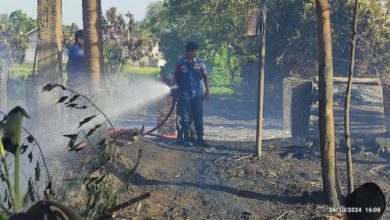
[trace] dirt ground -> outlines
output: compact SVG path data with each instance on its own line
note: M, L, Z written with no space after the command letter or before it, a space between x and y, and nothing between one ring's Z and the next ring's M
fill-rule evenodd
M262 158L255 157L253 143L247 142L231 142L227 141L211 142L212 147L183 147L159 143L158 145L142 142L136 144L143 144L144 150L142 162L136 173L131 180L132 186L127 195L123 195L123 200L132 198L142 193L151 192L151 197L121 212L125 216L130 216L136 219L321 219L329 214L329 208L323 202L321 193L322 185L320 165L320 156L315 146L310 146L303 141L288 139L275 139L264 142L264 154ZM355 162L354 169L355 185L370 181L376 182L386 194L388 202L390 198L390 166L388 161L370 152L363 151L354 153ZM341 185L346 187L345 165L344 154L338 152ZM390 214L387 210L383 219L390 219ZM341 187L345 193L345 187Z
M144 148L142 160L136 172L131 178L131 186L127 193L122 195L120 200L125 201L147 192L151 192L151 197L120 211L121 215L137 219L290 219L326 219L326 216L335 215L323 201L319 146L316 139L297 139L287 138L287 133L281 130L277 119L268 117L265 121L266 129L262 158L257 158L254 140L255 121L253 104L242 103L236 100L223 100L219 99L205 106L206 138L210 146L204 147L195 146L191 147L178 146L173 143L156 139L147 139L122 148L131 158L141 144ZM353 150L355 186L371 181L377 183L390 201L390 165L388 155L379 152L372 140L359 139L353 142ZM338 140L337 154L339 177L343 193L346 193L346 173L345 156ZM390 219L389 204L382 219Z
M150 191L150 197L119 211L118 214L128 219L262 219L286 220L325 219L333 214L325 204L322 192L322 184L319 145L316 138L297 139L289 138L287 132L282 130L280 111L266 112L263 154L261 158L257 158L255 145L256 107L255 103L234 99L216 98L205 106L205 138L210 146L204 147L197 146L189 147L179 146L171 142L149 137L129 145L120 147L121 155L133 162L141 145L143 149L142 159L135 173L130 178L130 183L127 190L119 195L118 202L124 202ZM355 187L367 182L376 182L381 188L390 202L390 155L380 149L376 140L360 137L352 137ZM337 157L339 177L343 193L346 194L346 169L345 154L342 149L341 139L337 137ZM117 181L128 181L128 177L114 170L112 174ZM382 219L390 219L390 205L387 209ZM78 158L74 157L68 163L77 164ZM77 172L69 171L68 177L74 177ZM76 189L74 195L76 199L80 198ZM69 199L68 204L73 205L75 201ZM112 190L116 191L116 185L112 184Z

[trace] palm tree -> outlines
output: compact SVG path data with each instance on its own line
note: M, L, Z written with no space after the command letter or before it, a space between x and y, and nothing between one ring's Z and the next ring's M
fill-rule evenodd
M26 97L27 106L31 112L38 112L27 124L36 126L39 124L43 127L51 127L53 126L49 121L44 119L48 115L56 114L54 116L61 119L61 111L59 106L53 106L52 103L60 96L60 92L55 96L46 96L40 92L41 88L48 83L62 83L62 52L63 46L62 11L62 0L37 0L37 16L38 38L35 61L36 59L37 73L31 76L27 82ZM54 126L60 126L60 122Z
M101 20L101 0L82 0L83 16L84 35L85 43L84 48L84 52L86 59L86 63L85 70L88 77L89 84L94 88L100 87L101 75L103 68L103 52Z
M38 43L37 50L38 48L37 59L38 73L44 75L44 78L53 81L59 81L62 76L62 46L63 42L62 31L62 0L38 0L38 9L37 7L38 17L37 21L38 27Z

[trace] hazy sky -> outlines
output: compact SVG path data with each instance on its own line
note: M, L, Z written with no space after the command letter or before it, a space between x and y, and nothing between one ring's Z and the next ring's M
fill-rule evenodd
M119 12L123 14L127 11L130 11L134 14L137 21L143 20L146 11L146 7L152 2L159 1L157 0L102 0L102 10L105 11L112 6L117 7ZM9 13L17 9L21 9L27 13L27 15L35 19L37 15L37 0L0 0L0 13ZM81 27L82 25L82 5L81 0L63 0L63 23L68 25L74 22Z

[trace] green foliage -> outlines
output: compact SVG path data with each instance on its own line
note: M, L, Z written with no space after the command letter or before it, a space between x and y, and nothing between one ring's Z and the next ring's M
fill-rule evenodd
M235 91L230 87L216 86L212 86L214 87L210 87L210 93L211 95L224 96L231 96L235 94Z
M160 45L169 64L163 70L163 74L171 74L176 60L184 53L184 46L187 41L198 41L201 45L199 56L205 58L210 70L217 67L217 73L211 72L212 75L217 82L226 77L219 74L225 75L228 70L222 71L227 62L227 56L221 53L227 53L226 49L235 50L235 45L241 45L245 40L243 34L243 25L238 25L247 19L239 15L244 13L239 11L246 5L245 1L174 1L157 2L150 5L143 26L149 29L155 36L160 38ZM220 56L224 56L225 60L221 60ZM236 55L236 50L232 54Z
M70 25L63 25L63 46L68 49L72 48L71 47L74 43L75 42L74 35L79 28L77 24L73 23Z
M258 1L246 0L223 1L219 0L200 1L184 0L166 0L152 3L148 8L145 20L142 25L151 32L153 37L160 37L160 46L168 63L163 70L163 74L171 74L176 60L183 54L185 42L190 40L199 42L201 46L200 55L207 61L212 77L211 81L215 84L229 81L227 72L233 73L242 78L237 83L249 83L256 84L253 76L257 73L256 69L250 67L258 64L259 37L250 38L245 36L248 8L257 7ZM273 82L281 82L280 78L291 75L298 75L304 78L314 77L317 72L317 32L314 0L303 1L297 0L282 0L277 1L267 1L266 64L266 80ZM377 1L362 0L360 9L359 30L360 36L357 46L357 76L379 75L383 76L389 73L389 50L390 44L389 13L385 13ZM336 75L347 75L348 71L353 5L351 0L330 0L333 32L334 67ZM232 66L233 70L225 69L229 57L233 57ZM225 55L230 51L232 56Z
M160 70L160 68L152 67L147 67L141 68L130 64L126 64L123 68L123 74L126 75L134 75L132 74L139 75L152 75L156 77L157 77Z
M32 64L15 64L10 67L10 72L9 76L13 79L19 79L17 78L25 79L32 74Z
M0 70L9 70L10 66L15 62L22 63L25 55L25 51L28 47L30 43L29 39L26 35L26 33L36 27L36 21L28 17L22 10L13 11L9 16L5 15L0 15Z
M9 16L9 25L13 27L12 28L22 33L26 33L32 30L37 27L37 25L36 20L30 17L28 17L26 13L19 9L20 10L13 11Z
M0 213L0 220L8 220L9 219L8 216L3 213Z
M103 36L104 59L106 70L112 79L118 76L119 73L123 71L123 66L129 61L142 63L141 58L146 57L153 58L152 50L156 40L149 37L147 32L139 28L135 21L134 15L128 11L125 16L117 13L116 7L112 7L106 11L105 16L102 16L102 27L104 35Z
M238 58L235 54L232 54L231 49L227 45L223 45L220 49L215 51L214 53L210 54L210 57L206 57L204 58L209 64L208 68L210 73L210 82L212 86L219 86L229 84L234 87L241 83L241 79L239 67Z
M366 0L361 2L359 13L360 14L359 25L359 31L360 35L358 43L359 69L360 70L359 74L363 75L366 73L378 76L378 75L384 78L389 75L390 71L390 14L385 12L378 1L370 1Z

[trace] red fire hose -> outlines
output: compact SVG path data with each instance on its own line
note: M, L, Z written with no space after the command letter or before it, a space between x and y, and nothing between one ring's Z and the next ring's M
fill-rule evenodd
M153 132L160 128L168 119L171 115L177 102L177 99L174 95L173 97L173 101L170 110L163 120L155 127L143 133L144 136L151 136L158 137L160 138L173 140L177 138L176 137L175 135L170 135L164 134L162 135L158 134L154 134ZM110 136L114 131L117 137L121 136L121 134L125 134L129 132L132 129L126 128L115 128L109 130Z
M177 100L177 99L175 96L173 99L172 105L169 112L161 122L154 128L148 131L144 132L144 135L159 137L163 138L164 139L176 139L176 136L168 135L164 134L162 135L156 134L152 134L152 132L153 132L160 128L168 119L172 113L176 104Z

